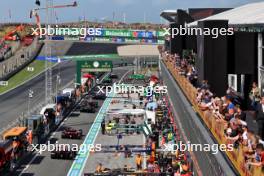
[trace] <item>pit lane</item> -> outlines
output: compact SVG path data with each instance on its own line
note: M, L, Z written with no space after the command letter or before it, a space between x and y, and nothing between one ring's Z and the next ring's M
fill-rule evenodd
M31 155L22 165L16 172L11 175L30 176L32 175L45 176L48 174L59 176L66 176L73 162L73 160L50 159L50 152L45 151L41 154L35 155ZM84 135L87 135L98 113L79 113L73 111L70 116L65 119L65 120L55 133L54 132L49 140L54 143L57 139L60 144L75 144L79 145L82 144L85 137L82 138L82 140L68 139L61 139L61 132L65 126L72 127L76 129L82 129ZM120 79L128 70L127 66L123 68L113 69L113 73L117 74ZM99 108L103 104L103 100L99 100Z

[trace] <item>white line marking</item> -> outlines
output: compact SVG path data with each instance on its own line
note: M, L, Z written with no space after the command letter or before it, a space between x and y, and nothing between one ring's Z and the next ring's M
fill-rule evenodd
M20 176L25 172L23 171L26 171L34 160L35 160L38 155L38 153L36 153L36 154L31 160L25 167L21 172L19 175Z
M31 164L35 159L37 157L38 153L30 160L30 161L21 172L19 175L19 176L23 176L21 175L29 168ZM122 80L131 70L130 70L126 72L121 78L119 82L119 84ZM57 134L55 133L56 132L60 129L58 127L54 133L53 131L53 133ZM62 125L63 122L64 124L64 121L60 124L60 126L59 127L63 126ZM68 118L67 116L64 120L67 120ZM109 72L108 74L110 74Z

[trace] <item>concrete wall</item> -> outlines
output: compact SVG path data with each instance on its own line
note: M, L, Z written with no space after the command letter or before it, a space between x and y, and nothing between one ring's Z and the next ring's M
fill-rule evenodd
M26 47L23 47L15 53L15 55L4 61L0 63L0 80L6 80L12 76L23 68L28 64L36 57L40 50L43 44L39 43L35 38L33 42L30 46Z

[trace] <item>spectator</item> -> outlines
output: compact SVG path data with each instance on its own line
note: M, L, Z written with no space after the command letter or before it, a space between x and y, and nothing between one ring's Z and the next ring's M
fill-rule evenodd
M244 131L242 135L242 145L245 147L244 150L245 153L250 152L254 151L253 150L253 144L255 148L256 145L255 144L257 141L257 139L252 131L248 130L248 127L246 126L242 126L243 131Z
M242 121L246 121L246 113L242 111L239 105L236 105L236 112L239 117L239 119L244 120Z
M161 171L159 166L157 162L155 162L154 169L154 173L160 173Z
M260 91L256 83L257 82L253 82L251 91L250 92L249 97L251 100L251 105L255 110L258 102L259 104L260 98Z
M229 121L233 118L234 118L235 113L234 109L229 109L227 113L225 115L225 120L228 121Z
M203 89L209 89L210 87L208 83L208 80L203 80L200 88Z
M256 109L257 114L257 118L256 121L257 119L258 129L258 134L261 138L262 140L264 137L264 97L262 97L260 103L257 104Z
M247 126L247 123L244 121L238 118L240 117L235 113L234 116L230 121L230 123L232 123L238 126Z
M256 150L253 161L252 162L248 162L249 165L258 166L264 166L264 146L261 144L257 144L256 149Z
M226 96L227 110L228 112L230 109L234 109L235 107L235 106L232 101L232 98L230 96Z

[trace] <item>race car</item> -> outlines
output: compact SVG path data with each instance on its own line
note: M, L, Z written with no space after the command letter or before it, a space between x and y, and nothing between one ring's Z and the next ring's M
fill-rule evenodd
M102 93L97 93L93 95L92 94L92 98L96 100L105 100L106 99L106 95Z
M97 112L96 111L96 110L97 109L92 106L88 104L88 105L81 106L80 108L80 112L93 113Z
M111 78L109 77L104 79L103 78L102 84L107 85L114 83L113 82Z
M52 151L50 156L52 160L53 159L66 159L73 160L77 154L77 153L78 152L69 150L65 148L64 149L60 149Z
M94 108L98 108L99 107L98 102L94 101L95 102L88 102L89 105Z
M109 78L114 79L118 79L118 75L116 74L111 73L109 76Z
M76 139L81 139L82 137L82 129L77 130L73 128L68 127L67 129L66 127L66 129L62 131L61 136L61 138L65 138Z

